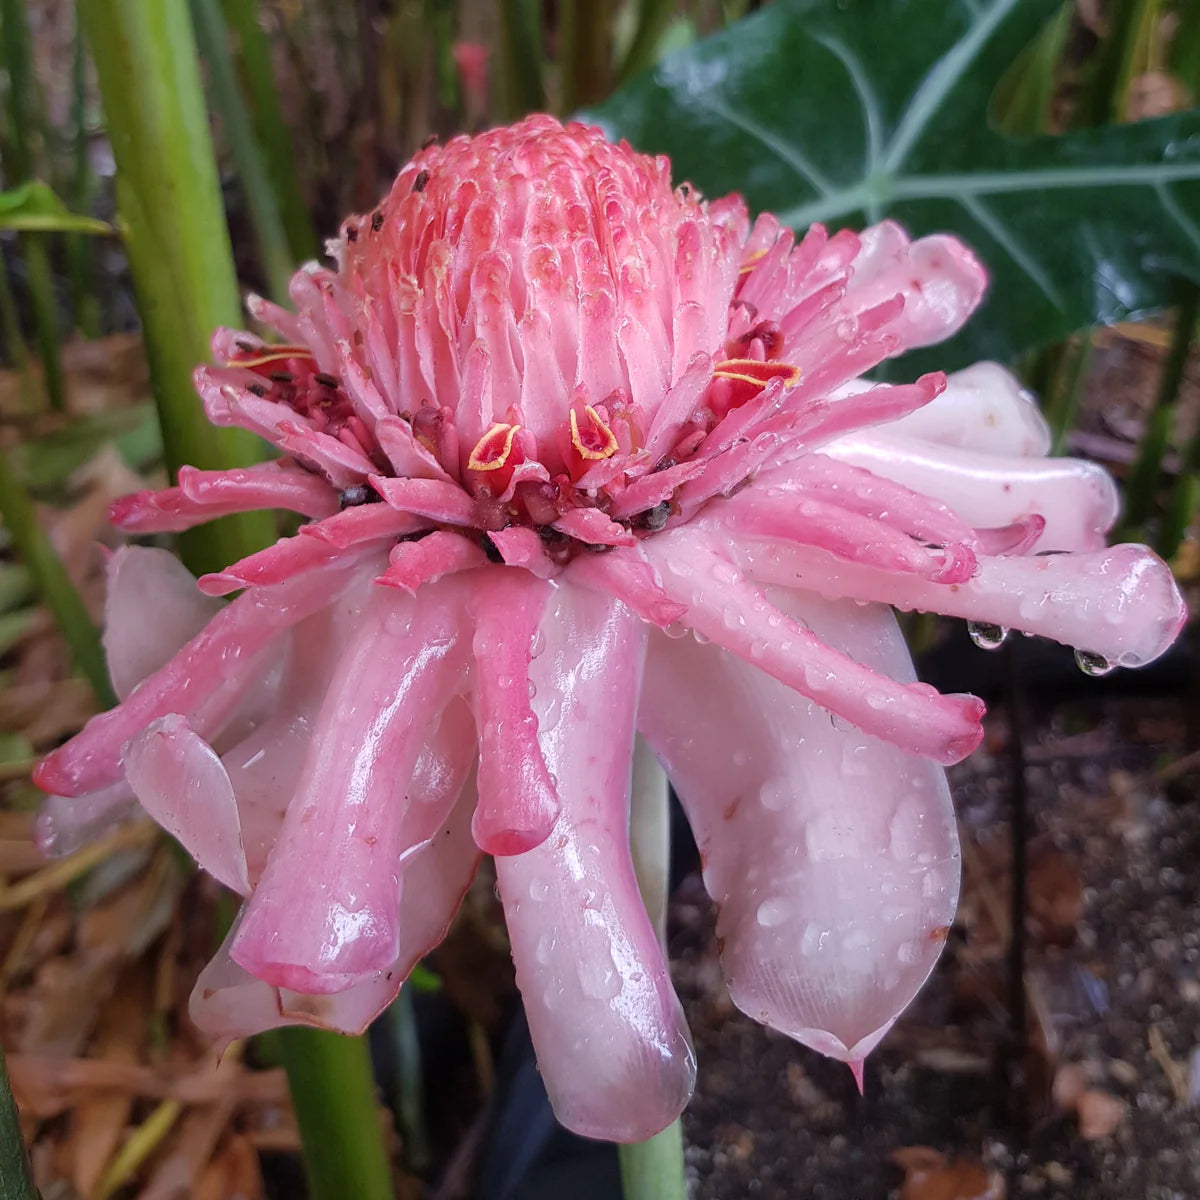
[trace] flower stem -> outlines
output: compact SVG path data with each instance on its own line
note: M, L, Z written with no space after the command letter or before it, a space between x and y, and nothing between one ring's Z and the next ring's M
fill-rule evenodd
M665 928L670 862L669 790L666 775L647 744L639 737L635 743L631 811L631 842L635 871L647 910L661 942L665 943ZM677 1119L664 1130L643 1142L617 1146L624 1200L685 1200L686 1193L681 1122Z
M216 326L238 323L238 290L202 91L195 42L186 0L79 0L78 13L93 54L117 170L116 188L119 214L141 315L168 465L174 471L184 462L209 470L248 464L259 458L259 442L241 430L217 429L207 421L190 379L195 366L209 357L209 339ZM269 513L250 513L217 521L181 536L183 554L192 570L215 570L272 540L275 531Z
M8 1077L2 1048L0 1048L0 1200L39 1200L39 1194L33 1182L29 1161L20 1128L18 1116Z
M280 1030L283 1055L305 1153L305 1164L311 1200L392 1200L393 1190L390 1166L382 1135L381 1121L366 1040L300 1027Z

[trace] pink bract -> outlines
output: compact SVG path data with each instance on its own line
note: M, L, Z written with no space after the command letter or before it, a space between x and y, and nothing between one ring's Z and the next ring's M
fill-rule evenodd
M535 116L513 127L422 149L375 212L348 220L329 248L336 268L306 267L292 281L293 312L254 298L249 311L281 341L221 329L195 382L212 421L255 431L281 452L275 463L229 472L182 471L176 486L118 502L113 520L132 533L179 530L241 509L282 508L307 519L297 534L192 584L166 551L129 547L112 557L106 640L120 703L39 765L45 845L64 850L137 801L246 901L234 929L192 995L196 1023L223 1039L294 1021L359 1032L393 997L413 965L443 937L484 851L494 856L517 972L543 1075L560 1119L589 1135L633 1141L665 1127L686 1104L695 1074L689 1039L659 943L639 897L629 849L630 760L636 731L646 737L676 785L703 852L732 996L749 1015L857 1066L928 976L955 913L959 847L942 766L962 759L980 740L981 702L918 684L888 604L1047 635L1124 666L1148 662L1169 647L1186 615L1168 568L1142 546L1104 547L1117 510L1111 480L1091 464L1045 457L1050 441L1033 401L996 365L889 386L861 381L881 360L952 335L980 301L986 278L970 251L948 236L912 240L892 222L832 236L816 225L798 240L768 214L751 221L737 196L709 202L669 181L669 164L607 143L599 131Z

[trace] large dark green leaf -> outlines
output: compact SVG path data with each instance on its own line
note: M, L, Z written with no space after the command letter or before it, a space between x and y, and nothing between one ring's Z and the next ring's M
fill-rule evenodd
M1200 282L1200 110L1147 122L1059 136L1006 138L988 124L989 98L1008 66L1059 8L1059 0L781 0L750 18L671 57L587 115L643 150L671 155L677 180L689 180L710 196L740 190L754 210L771 210L796 228L816 221L855 226L891 215L915 234L952 230L973 245L992 271L992 287L983 310L952 343L913 357L952 368L983 357L1008 359L1080 327L1137 316L1167 303L1175 273Z

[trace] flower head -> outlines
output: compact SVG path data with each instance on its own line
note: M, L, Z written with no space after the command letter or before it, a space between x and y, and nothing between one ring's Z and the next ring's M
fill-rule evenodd
M106 643L121 702L40 764L46 842L66 843L135 799L246 901L235 928L196 986L191 1011L201 1027L228 1037L295 1020L357 1032L390 1000L415 962L444 935L483 851L494 855L518 976L542 1070L560 1119L586 1134L636 1140L666 1125L688 1100L694 1071L687 1031L632 871L627 823L633 738L640 730L669 771L701 847L732 997L748 1014L853 1064L876 1044L933 967L957 903L958 846L944 771L979 742L981 703L918 684L888 604L1048 635L1107 661L1137 666L1164 651L1185 615L1167 567L1142 547L1103 548L1116 508L1110 479L1089 464L1045 457L1049 438L1031 399L995 365L888 386L860 380L883 359L953 334L980 300L985 275L969 251L947 236L911 241L894 223L831 236L818 225L797 241L769 215L751 223L738 197L709 202L669 183L669 164L605 142L599 131L541 118L420 152L376 212L347 221L330 248L336 269L304 268L292 282L294 313L255 298L249 308L282 342L222 329L195 381L212 421L254 430L281 451L277 461L240 471L181 471L177 486L120 501L113 519L128 532L175 531L232 511L279 507L308 518L297 534L198 582L162 550L124 549L112 558Z

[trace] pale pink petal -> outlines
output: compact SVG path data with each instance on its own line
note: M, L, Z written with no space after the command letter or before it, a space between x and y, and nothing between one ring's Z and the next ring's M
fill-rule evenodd
M475 803L474 788L468 783L441 831L401 866L402 882L399 916L400 950L394 963L374 976L331 995L314 995L278 988L251 975L231 957L230 950L240 932L241 914L216 955L202 971L189 999L189 1015L205 1034L228 1041L290 1024L303 1024L352 1035L360 1035L393 999L416 963L443 939L474 876L479 854L469 831Z
M133 815L138 811L137 802L125 779L111 785L76 796L49 795L42 801L35 824L35 838L39 851L47 857L59 857L70 854L92 841L116 823Z
M1036 513L1047 520L1037 548L1044 550L1093 550L1101 547L1118 514L1118 497L1111 476L1098 465L1081 460L1062 458L1047 459L1008 457L950 448L899 434L873 432L844 438L823 447L825 453L843 462L864 468L947 505L969 524L981 528L1004 526Z
M296 420L280 421L278 434L272 439L280 449L319 470L336 488L344 489L361 484L379 468L360 449L332 436L306 427Z
M822 1052L853 1063L871 1050L923 983L941 951L955 911L959 873L958 846L950 795L941 768L830 719L827 712L715 646L653 634L638 724L666 766L685 808L701 852L706 886L717 904L722 963L733 1000L747 1014ZM903 639L888 610L825 602L811 595L773 596L792 617L805 621L817 636L884 674L909 683L914 677Z
M762 541L748 541L737 548L738 558L758 581L816 592L824 596L880 601L904 609L920 609L1045 636L1122 666L1137 667L1154 660L1168 649L1187 619L1187 609L1168 566L1144 546L1122 545L1095 552L1024 557L980 557L978 574L965 584L950 586L837 561L822 551Z
M175 713L153 721L125 746L123 757L126 778L143 809L196 859L202 868L231 889L246 896L250 887L236 798L230 780L216 753Z
M393 589L375 588L340 659L317 718L298 789L248 907L231 955L249 972L273 984L313 993L334 993L386 967L397 956L399 879L395 866L401 852L401 823L406 808L405 791L422 744L461 681L466 652L460 596L453 580L445 580L407 598Z
M117 696L123 699L145 678L163 666L186 643L196 636L223 605L199 592L195 579L172 553L162 549L130 546L117 549L107 563L103 644L110 677Z
M532 641L554 586L521 570L508 568L496 571L476 589L470 606L474 622L475 698L477 709L480 747L479 802L472 829L477 843L485 853L513 856L542 844L559 814L560 802L538 743L538 723L531 706L529 669Z
M651 562L660 570L665 592L688 609L680 621L699 635L735 653L842 718L908 752L924 755L947 765L960 760L973 750L982 736L982 703L973 696L943 696L923 684L903 684L847 657L775 607L721 551L722 544L732 553L735 545L722 533L694 525L649 539L644 547Z
M495 861L521 991L540 1070L559 1121L579 1134L616 1141L641 1141L666 1126L686 1105L694 1081L694 1062L683 1018L657 939L641 900L629 850L628 813L633 730L645 637L644 624L615 601L566 584L557 589L542 625L546 645L531 667L541 744L564 806L554 830L541 847Z
M948 376L946 391L925 406L879 430L879 436L898 435L925 439L942 445L994 455L1043 457L1050 452L1051 433L1034 397L1010 371L993 362L981 362Z
M121 778L120 753L123 745L155 719L178 712L200 736L210 741L236 712L248 687L263 672L263 654L278 635L335 599L361 566L361 560L347 556L343 561L320 572L299 576L278 586L251 590L225 607L165 665L139 685L120 706L91 718L80 734L42 760L34 772L34 781L46 792L76 796L105 786Z
M904 297L903 313L889 328L899 338L902 350L938 343L956 332L978 305L986 286L987 274L969 249L951 236L933 235L912 242L896 223L887 220L860 232L861 248L852 265L848 302L857 309L899 293Z

